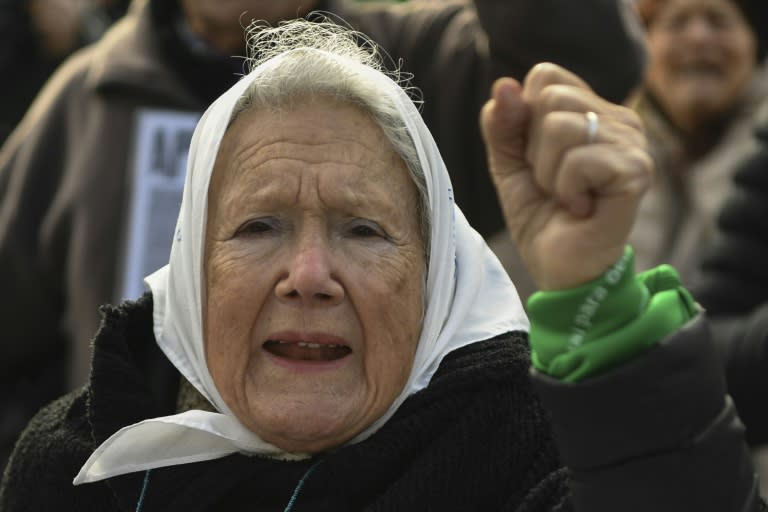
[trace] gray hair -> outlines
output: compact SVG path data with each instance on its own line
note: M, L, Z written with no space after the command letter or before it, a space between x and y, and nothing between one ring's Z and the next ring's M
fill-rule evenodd
M380 53L375 43L360 33L328 21L311 21L296 19L282 23L275 27L265 26L263 22L254 22L247 28L249 56L248 63L251 70L264 62L288 51L292 53L253 81L233 109L230 124L244 111L252 108L274 110L290 109L312 97L327 97L339 102L353 104L367 112L382 130L396 152L406 164L418 192L417 209L422 237L428 262L431 223L426 181L415 145L395 104L389 96L382 94L378 86L357 73L351 72L345 61L359 63L388 75L408 93L414 90L407 86L407 78L399 71L385 72ZM330 55L315 52L305 52L300 49L322 50Z

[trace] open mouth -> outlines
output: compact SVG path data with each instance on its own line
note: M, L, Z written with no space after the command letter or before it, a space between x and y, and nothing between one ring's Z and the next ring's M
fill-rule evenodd
M698 61L696 62L690 62L679 67L678 72L682 77L699 78L720 78L723 74L722 66L716 64L711 62Z
M314 361L325 362L338 360L343 358L352 353L351 348L346 345L304 342L297 342L278 340L267 340L262 347L273 355L287 359L299 361Z

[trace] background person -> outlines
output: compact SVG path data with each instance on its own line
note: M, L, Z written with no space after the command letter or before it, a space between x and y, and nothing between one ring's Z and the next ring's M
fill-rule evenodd
M578 4L568 0L475 1L459 3L380 5L335 1L279 1L134 1L130 14L97 43L74 56L57 72L0 153L0 279L6 290L0 309L4 333L0 346L1 406L8 424L0 444L9 450L18 431L43 403L86 382L90 359L90 338L99 325L98 305L143 293L143 277L166 263L180 197L189 140L201 111L242 74L244 49L243 20L264 19L272 22L303 15L313 7L328 10L379 42L395 62L402 58L404 71L417 74L414 84L424 92L423 116L435 135L453 174L455 196L483 235L504 227L492 184L485 171L485 155L475 121L493 78L504 74L520 78L536 62L547 60L561 63L585 77L600 93L615 100L622 99L642 74L643 48L623 2L597 0Z
M768 495L768 411L765 406L768 396L765 380L768 375L768 277L764 263L768 250L768 125L768 102L756 115L755 141L757 145L753 152L745 156L733 172L733 187L717 218L717 230L711 245L702 252L701 277L693 291L698 301L704 306L711 321L713 334L725 364L728 388L746 428L746 438L753 450L754 461L761 477L761 494Z
M667 261L679 269L712 320L711 325L725 368L728 387L743 420L761 477L763 493L768 491L768 465L763 446L768 438L768 420L764 411L765 325L764 314L754 310L764 297L759 260L762 217L756 200L762 189L760 175L765 169L761 136L753 137L754 114L768 97L768 82L764 63L768 28L766 3L746 0L678 0L666 2L642 0L637 4L648 31L650 61L645 89L635 104L646 124L659 171L655 186L642 202L640 213L630 241L637 251L640 269Z
M688 285L694 285L702 248L712 242L715 217L731 188L732 171L740 159L754 144L751 133L753 115L761 101L768 96L768 76L763 65L768 33L768 11L763 0L639 0L637 6L647 30L649 61L643 90L632 102L645 123L658 170L655 184L643 200L630 240L636 251L639 268L643 270L664 262L674 265Z
M726 396L702 317L670 268L636 277L625 242L639 198L649 184L652 167L641 125L629 109L601 100L576 76L552 64L534 67L522 87L512 79L498 80L481 118L492 173L511 233L542 291L531 300L534 380L552 414L558 446L571 472L562 469L541 407L529 382L525 317L511 281L453 201L452 185L433 139L410 99L396 83L370 67L368 55L337 27L297 22L254 37L261 64L211 106L196 129L170 263L147 279L152 291L139 301L105 309L105 322L96 340L91 383L43 410L19 442L0 491L0 509L24 507L63 510L161 510L246 509L419 510L637 510L761 510L738 421Z
M0 145L4 141L20 120L42 86L54 70L66 57L79 48L96 41L113 22L124 14L128 0L102 1L84 0L0 0L0 32L3 43L0 49L0 69L4 73L13 74L14 80L4 80L0 86Z
M768 251L768 226L766 220L768 189L768 99L756 114L754 132L755 148L740 161L733 172L733 187L717 218L717 235L705 253L702 263L702 278L695 289L697 298L707 310L710 316L722 316L737 315L752 311L768 300L768 282L764 261Z

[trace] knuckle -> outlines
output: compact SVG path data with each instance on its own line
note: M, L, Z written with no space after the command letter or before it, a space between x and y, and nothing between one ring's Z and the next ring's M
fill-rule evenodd
M645 127L643 122L638 113L630 108L622 106L617 106L619 119L627 126L632 129L643 134L645 133Z
M534 96L538 96L540 91L549 85L560 81L561 73L560 68L555 64L548 62L541 62L543 63L536 64L528 73L525 80L525 88L534 93Z
M624 148L618 156L622 171L628 179L639 182L650 183L653 177L654 171L654 165L653 160L649 154L641 148L633 146L629 148Z
M531 77L544 83L549 83L559 75L559 68L554 63L548 62L541 62L534 66L529 73Z
M545 114L541 121L540 128L543 137L547 137L547 139L556 142L562 135L565 132L572 129L574 124L571 118L567 113L559 111L550 111Z
M554 85L549 85L542 89L538 99L538 108L541 110L551 112L553 111L568 110L572 103L570 86L558 84L552 84Z

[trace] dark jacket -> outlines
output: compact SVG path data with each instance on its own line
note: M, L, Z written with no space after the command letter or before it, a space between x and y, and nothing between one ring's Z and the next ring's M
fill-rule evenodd
M0 36L2 40L0 47L0 71L14 79L0 81L0 145L3 142L23 116L25 111L47 78L60 62L45 55L37 42L42 38L35 31L25 2L18 0L0 0Z
M757 114L755 137L758 145L754 151L739 163L735 172L733 189L718 218L717 235L712 245L705 250L700 282L693 290L695 297L706 309L712 320L712 328L726 367L728 387L747 429L747 439L752 444L768 444L768 321L768 204L768 102Z
M9 512L29 510L86 511L134 510L145 487L142 511L250 510L281 511L311 464L321 461L306 480L292 510L331 511L387 510L454 511L480 510L532 512L557 511L755 511L764 509L754 492L754 478L744 446L740 424L723 392L723 382L701 318L662 342L658 347L626 367L580 385L566 385L535 375L536 385L554 420L554 432L572 475L561 466L545 412L529 379L530 356L523 333L511 333L459 349L446 357L427 388L409 398L386 425L367 440L308 461L288 462L236 454L220 459L130 474L76 487L70 483L93 449L119 428L152 416L172 414L181 377L158 349L152 333L152 302L148 294L139 302L104 308L105 320L96 341L90 385L53 403L38 414L20 439L0 488L0 511Z
M136 1L130 14L93 46L75 55L56 73L0 153L0 282L5 293L0 296L0 322L3 326L0 359L0 417L0 456L29 417L44 403L86 381L90 356L89 340L98 327L98 306L140 295L124 294L123 279L129 258L130 214L132 207L134 176L143 155L142 120L149 114L184 118L187 125L169 133L158 131L151 158L160 162L161 172L182 172L193 120L243 72L242 59L223 57L183 37L177 0ZM455 196L474 226L486 234L503 227L495 192L488 175L476 118L494 77L504 74L520 77L539 60L554 60L581 74L604 96L618 101L640 79L643 57L641 41L629 28L625 1L590 0L588 5L570 0L477 0L478 14L465 2L420 2L377 5L337 0L327 0L319 5L376 39L394 60L403 59L403 70L415 74L413 84L424 92L423 114L452 173ZM170 225L170 231L149 241L161 261L141 274L136 282L166 262L181 187L150 214L153 226Z
M713 244L706 250L702 265L702 276L700 284L693 290L698 301L707 309L710 316L719 316L745 313L768 301L768 224L768 101L758 113L755 134L758 145L753 151L739 162L734 174L734 187L732 193L723 206L717 221L717 236Z

